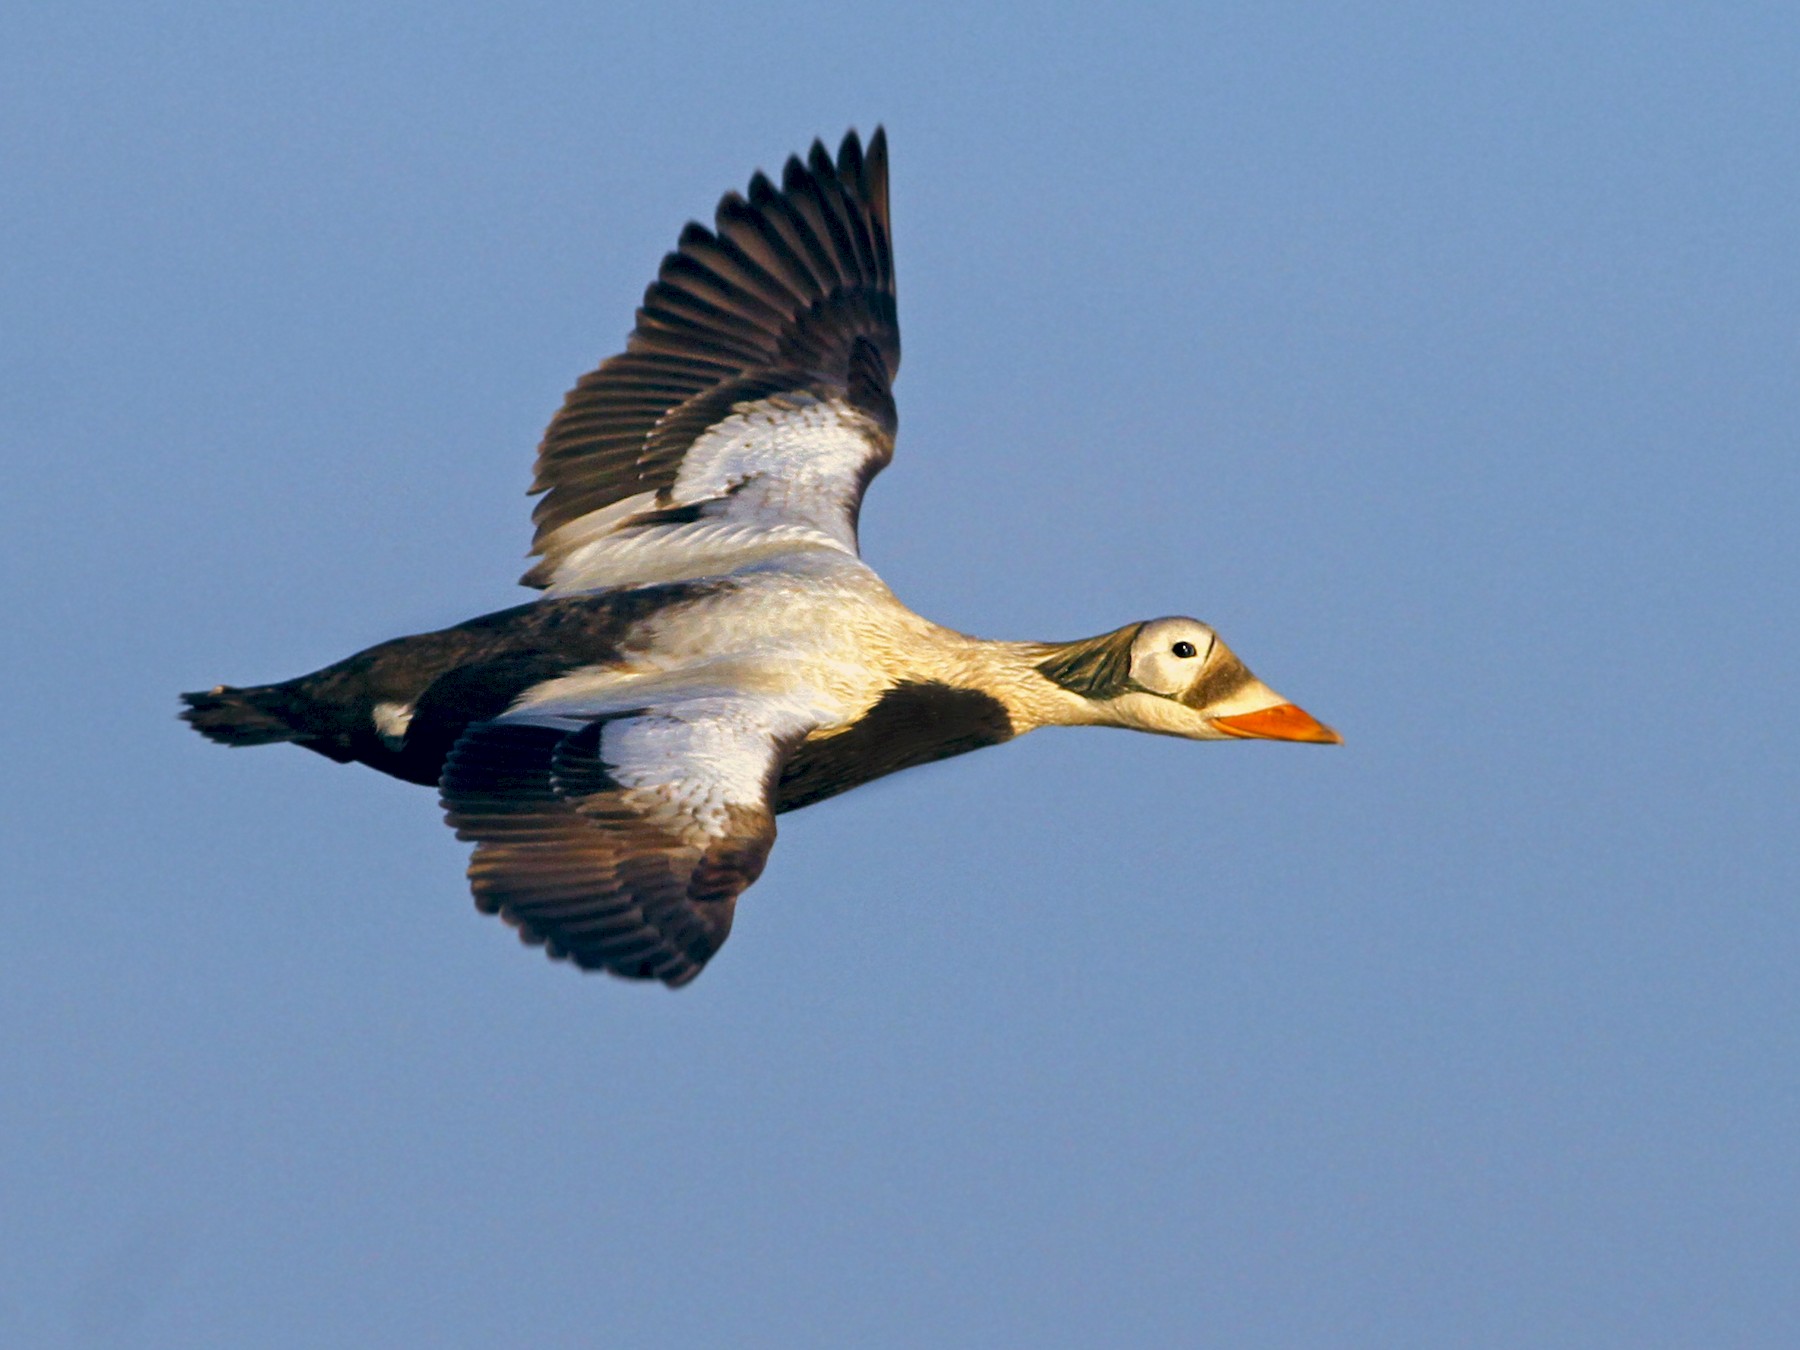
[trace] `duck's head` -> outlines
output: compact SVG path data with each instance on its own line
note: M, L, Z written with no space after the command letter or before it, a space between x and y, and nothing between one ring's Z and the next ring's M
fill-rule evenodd
M1190 618L1170 617L1141 622L1082 642L1045 645L1035 671L1085 702L1081 720L1203 740L1258 738L1338 745L1343 738L1258 680L1207 624Z

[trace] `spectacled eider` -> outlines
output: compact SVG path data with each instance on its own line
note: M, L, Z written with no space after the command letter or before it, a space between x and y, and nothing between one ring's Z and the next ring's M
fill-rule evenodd
M884 131L864 147L852 131L833 160L821 144L788 162L779 187L761 173L719 204L713 229L690 223L647 292L625 350L579 381L547 429L536 459L535 563L523 578L542 598L438 632L392 640L287 683L186 694L184 718L209 739L235 746L285 741L439 789L448 824L475 845L469 873L477 905L577 966L678 985L693 979L728 936L736 898L763 870L778 815L890 773L1003 741L1044 725L1104 724L1204 740L1250 737L1335 744L1340 737L1258 681L1205 623L1163 617L1075 643L985 641L912 614L858 556L857 519L864 488L892 456L897 420L890 385L900 363Z

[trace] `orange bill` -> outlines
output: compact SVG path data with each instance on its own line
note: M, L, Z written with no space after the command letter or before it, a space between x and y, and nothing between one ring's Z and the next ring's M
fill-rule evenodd
M1324 744L1342 744L1342 737L1294 704L1281 704L1254 712L1210 719L1213 726L1233 736L1245 738L1260 738Z

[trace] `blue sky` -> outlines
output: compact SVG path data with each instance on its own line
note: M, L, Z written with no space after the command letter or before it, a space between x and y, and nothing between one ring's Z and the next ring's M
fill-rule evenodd
M10 728L0 816L11 918L0 964L0 1341L63 1346L1787 1345L1800 1318L1800 935L1791 731L1800 407L1800 17L1780 5L1230 6L598 6L33 6L0 22L0 435L14 473L0 504ZM867 500L865 553L918 611L987 636L1069 638L1166 612L1212 620L1260 676L1345 733L1344 748L1193 744L1103 731L1049 732L793 814L721 957L677 995L553 968L473 910L432 793L287 749L224 753L174 721L176 691L296 675L374 641L519 602L531 450L567 385L623 342L635 302L682 223L809 140L888 126L904 342L899 455Z

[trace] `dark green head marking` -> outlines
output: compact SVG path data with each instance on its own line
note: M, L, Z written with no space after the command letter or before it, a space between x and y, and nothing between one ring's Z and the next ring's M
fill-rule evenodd
M1064 644L1047 644L1048 655L1034 666L1038 672L1065 689L1092 700L1103 701L1117 697L1134 687L1131 677L1131 657L1133 645L1143 625L1141 621L1095 638Z

